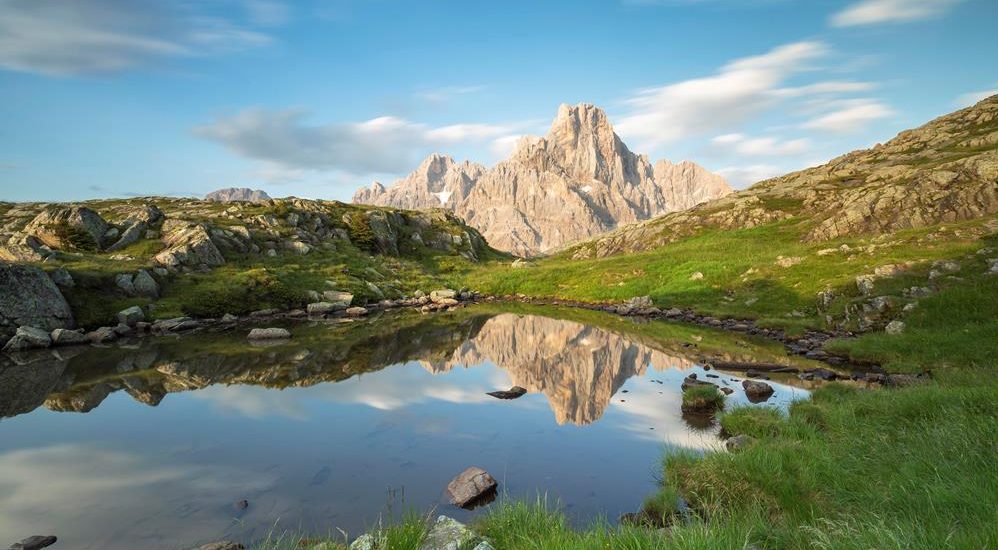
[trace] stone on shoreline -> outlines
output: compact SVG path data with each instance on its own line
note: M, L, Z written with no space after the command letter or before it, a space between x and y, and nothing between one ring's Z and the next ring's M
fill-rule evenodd
M249 340L263 340L286 339L291 338L291 334L287 329L274 327L268 328L255 328L251 330L247 337Z
M145 320L145 314L139 306L132 306L117 313L117 318L120 323L128 326L133 327L139 322Z
M322 315L332 313L336 311L346 309L346 305L341 302L315 302L306 305L306 310L309 315Z
M346 315L350 317L359 317L364 316L368 314L368 310L363 307L356 306L354 307L350 307L345 310Z
M16 331L14 335L6 344L3 348L5 352L47 348L52 344L51 337L48 331L34 327L26 326L21 326Z
M478 467L469 467L453 479L447 486L446 490L452 504L461 507L469 506L482 497L496 490L498 483L489 473Z
M421 544L421 550L458 550L475 539L476 534L468 528L468 527L454 519L447 516L439 516Z
M452 289L442 289L438 290L435 290L430 293L430 300L435 303L440 303L441 300L452 300L456 299L457 295L456 291Z
M117 340L119 334L111 327L101 327L86 334L86 337L91 341L89 342L98 344L111 342Z
M53 346L63 346L74 345L89 344L90 340L85 335L80 332L73 330L59 328L54 330L50 334Z

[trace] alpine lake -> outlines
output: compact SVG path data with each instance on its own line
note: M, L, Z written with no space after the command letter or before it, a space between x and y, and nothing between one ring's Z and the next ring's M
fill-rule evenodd
M410 511L443 513L465 522L490 508L487 502L470 511L450 505L443 492L449 480L469 466L483 467L499 481L499 499L545 499L582 526L601 516L614 523L621 514L635 511L657 485L664 453L724 451L715 417L681 412L682 381L691 374L732 390L724 406L787 407L792 401L808 398L810 384L791 374L770 377L775 393L762 403L750 403L740 384L746 374L709 367L712 361L768 362L803 367L817 364L785 354L782 344L750 336L664 321L649 321L569 308L489 304L428 315L412 311L387 312L359 320L266 322L291 330L291 340L254 343L245 338L251 325L241 324L183 336L154 336L120 341L106 347L82 346L0 357L0 543L36 534L55 534L66 549L175 549L179 544L228 539L249 544L285 530L344 539ZM528 390L521 398L501 400L487 394L517 386Z

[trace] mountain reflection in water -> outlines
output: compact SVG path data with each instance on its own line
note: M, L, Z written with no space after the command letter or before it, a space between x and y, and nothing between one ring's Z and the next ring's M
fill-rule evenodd
M244 327L231 332L125 342L109 348L70 348L0 357L0 455L0 501L0 536L12 541L37 532L56 533L65 548L172 548L182 543L227 537L249 542L264 536L278 518L287 526L327 534L338 526L356 534L385 512L386 487L405 493L405 505L423 509L438 505L460 518L470 513L447 508L439 493L449 478L471 463L490 469L510 496L530 498L546 492L579 521L633 510L654 487L654 469L664 445L694 449L717 447L716 426L710 419L681 417L681 379L692 371L706 376L697 359L702 352L732 360L774 360L774 350L747 339L689 328L677 329L677 338L647 336L610 317L596 317L614 329L540 315L471 310L431 316L404 314L346 324L306 323L292 324L293 340L262 348L246 344ZM807 391L776 383L771 405L783 406ZM525 387L529 394L512 402L495 399L485 393L514 385ZM746 403L738 378L723 373L713 381L736 389L728 403ZM245 497L252 503L246 512L235 512L230 504ZM192 540L174 541L179 532Z

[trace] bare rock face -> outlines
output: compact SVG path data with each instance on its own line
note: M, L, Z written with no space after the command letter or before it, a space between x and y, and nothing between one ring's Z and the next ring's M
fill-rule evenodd
M997 94L973 106L938 118L918 128L904 131L886 143L840 156L823 165L760 182L749 188L704 205L617 230L572 248L574 258L587 258L652 249L703 230L748 228L795 217L807 219L810 223L804 237L807 241L825 241L847 236L889 232L978 218L998 213L998 98Z
M69 305L55 284L42 270L36 267L0 262L0 339L5 341L11 337L21 325L51 330L58 328L73 328L74 319Z
M446 490L452 504L461 507L467 506L496 489L498 483L488 472L478 467L469 467L453 479L448 485Z
M524 256L552 251L572 242L600 234L624 224L645 220L660 214L683 209L730 193L731 189L722 178L691 162L675 164L663 160L653 166L645 156L632 153L614 132L604 112L593 105L581 104L576 106L562 105L546 137L523 137L511 157L488 170L475 163L457 163L449 157L434 154L425 160L416 171L388 188L378 183L355 193L354 202L411 209L444 208L453 212L481 232L491 246Z
M224 188L209 193L205 195L205 200L210 201L227 203L230 202L263 202L272 198L264 191L245 188Z
M184 266L217 266L225 263L223 256L212 240L206 227L202 224L187 223L181 220L175 220L169 219L163 225L163 242L168 248L155 256L155 261L162 266L173 268Z

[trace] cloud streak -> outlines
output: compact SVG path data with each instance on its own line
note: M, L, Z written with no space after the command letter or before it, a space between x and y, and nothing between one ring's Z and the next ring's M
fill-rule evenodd
M310 124L307 120L307 113L300 110L276 110L250 109L229 117L221 118L193 130L196 135L219 143L240 156L265 162L286 172L298 170L337 170L357 175L403 172L415 166L421 158L436 148L470 142L485 143L514 131L514 126L482 124L458 124L434 127L393 116L384 116L357 123Z
M4 0L0 27L0 67L11 70L61 76L119 71L135 67L155 59L219 54L267 44L271 41L269 36L228 18L192 10L186 4L138 0L48 0L41 2L34 0Z
M849 6L831 16L829 24L834 27L848 27L881 24L902 23L933 18L941 15L963 0L863 0Z

